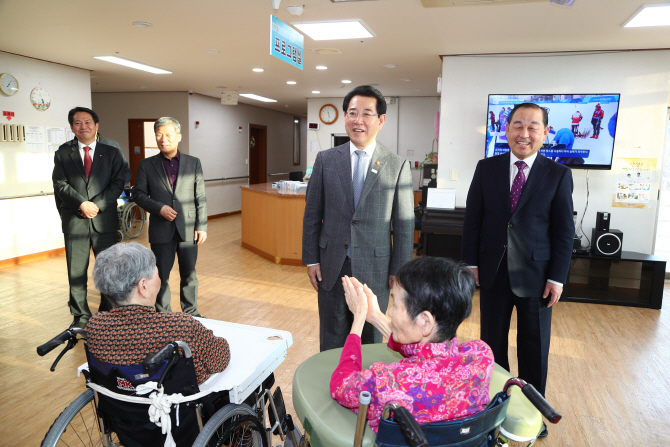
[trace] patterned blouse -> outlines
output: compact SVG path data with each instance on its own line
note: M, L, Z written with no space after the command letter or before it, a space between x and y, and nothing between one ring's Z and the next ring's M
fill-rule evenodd
M153 307L138 305L128 305L112 309L108 312L99 312L92 317L87 324L87 342L90 353L100 361L123 366L141 364L148 354L157 352L169 342L178 341L185 341L191 349L198 385L214 373L223 371L228 365L230 360L230 351L228 343L224 338L214 336L212 331L206 328L190 315L182 313L157 313Z
M362 371L361 350L361 338L354 334L349 334L337 368L332 375L330 384L331 396L344 406L358 412L360 391L369 391L372 397L368 412L369 425L376 433L383 409L387 403L396 402L407 408L420 424L461 418L483 411L489 402L489 385L494 363L492 351L481 339L459 344L456 338L444 343L429 343L402 345L395 342L392 334L388 343L389 348L402 354L404 358L399 362L390 364L374 363L369 369Z

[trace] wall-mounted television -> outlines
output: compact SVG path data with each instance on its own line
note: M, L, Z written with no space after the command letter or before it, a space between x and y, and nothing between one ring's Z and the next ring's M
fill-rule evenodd
M549 126L549 135L539 152L553 160L573 168L590 169L611 169L620 96L619 94L538 94L532 95L510 94L490 94L488 102L485 158L509 152L510 148L506 138L505 129L511 109L517 104L527 102L535 103L548 110Z

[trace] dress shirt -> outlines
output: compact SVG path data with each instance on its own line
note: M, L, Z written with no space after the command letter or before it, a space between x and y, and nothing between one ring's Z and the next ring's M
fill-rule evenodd
M530 171L537 157L537 152L530 156L522 160L516 157L512 151L510 151L510 192L512 187L514 179L518 172L518 168L515 163L518 161L522 161L526 163L527 166L524 169L524 174L527 182Z
M163 163L163 165L171 187L174 193L179 169L180 157L180 153L178 150L177 153L172 159L167 159L161 152L161 156Z
M364 164L364 181L365 181L372 156L376 147L376 140L373 140L370 145L363 149L367 155L361 160ZM355 172L359 156L355 153L358 149L354 144L350 142L351 171L352 175L352 182L353 180L353 176Z
M90 147L89 154L93 162L93 158L96 146L97 140L95 140L90 144L87 145L77 140L78 141L78 145L81 158L83 163L86 152L83 147Z

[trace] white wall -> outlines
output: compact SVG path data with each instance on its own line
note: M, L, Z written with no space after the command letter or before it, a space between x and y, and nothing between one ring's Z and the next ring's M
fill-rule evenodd
M658 158L657 182L660 175L670 82L670 51L633 52L596 54L490 57L445 57L443 63L443 87L441 103L439 179L449 187L456 188L456 206L465 206L467 193L477 162L484 154L487 99L490 93L527 94L621 93L614 158L625 157ZM623 250L652 253L657 203L653 200L649 209L628 209L611 207L615 172L590 170L589 175L589 205L584 218L583 227L589 238L598 211L612 212L612 227L624 232ZM582 219L587 197L586 182L587 172L583 170L573 170L574 186L573 200L578 219ZM448 181L449 169L457 169L458 181ZM657 189L653 189L651 194L655 199Z
M93 108L99 116L100 120L99 133L105 137L118 142L127 160L129 156L129 151L128 119L141 119L154 120L164 116L169 116L178 120L182 126L182 141L178 149L184 153L190 154L189 137L189 128L186 124L189 117L189 96L187 92L133 92L129 93L92 93Z
M0 94L0 108L4 111L12 111L16 114L10 123L56 127L69 127L67 116L69 109L78 106L91 107L90 76L88 71L0 52L0 72L12 73L19 80L19 93L10 97ZM61 248L64 244L60 222L53 195L38 197L0 200L0 260L9 259L34 253ZM53 154L25 154L25 143L0 143L0 197L26 193L53 192L51 177L53 166ZM34 87L41 87L47 90L51 99L51 107L45 111L37 111L30 102L30 93ZM6 118L0 117L6 123Z
M190 129L190 154L200 158L202 162L205 179L242 176L248 175L248 157L249 124L267 125L267 174L304 170L305 158L301 153L301 166L293 166L293 141L294 115L243 104L232 106L222 106L219 99L196 94L189 97L189 120L187 124ZM212 215L241 209L241 199L240 186L248 183L248 179L206 182L208 213ZM195 129L195 121L200 121L199 127ZM278 180L269 176L267 181Z

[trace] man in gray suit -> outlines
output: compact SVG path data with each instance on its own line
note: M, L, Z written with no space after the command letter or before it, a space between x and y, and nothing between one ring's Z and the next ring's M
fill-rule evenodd
M181 140L181 125L175 118L163 117L155 122L154 129L160 153L141 161L138 167L135 189L135 202L150 213L149 241L156 258L161 287L156 302L156 309L160 312L171 312L169 278L177 253L180 273L180 304L183 312L200 317L197 306L197 296L198 282L195 269L197 258L197 246L205 242L207 235L207 213L204 182L200 159L179 152L178 145Z
M307 190L303 229L303 247L302 262L307 265L310 282L318 293L321 351L344 346L354 318L347 306L341 278L346 275L356 277L360 282L369 286L378 298L381 311L385 313L388 305L389 293L397 269L412 258L414 222L412 182L409 162L376 143L376 135L383 127L386 117L386 102L382 94L372 86L358 86L346 95L343 104L345 127L351 142L319 153L316 158ZM362 343L382 342L382 335L367 323L362 335Z
M64 235L70 293L69 301L70 311L74 318L71 327L84 328L92 315L87 302L87 273L91 248L95 255L116 243L118 226L117 201L125 184L131 177L130 169L120 150L97 140L99 125L98 115L90 108L76 107L69 111L68 121L76 138L61 145L54 155L54 167L52 176L55 201L62 223L62 228ZM111 305L103 294L98 311L111 310Z

